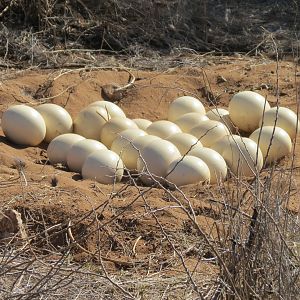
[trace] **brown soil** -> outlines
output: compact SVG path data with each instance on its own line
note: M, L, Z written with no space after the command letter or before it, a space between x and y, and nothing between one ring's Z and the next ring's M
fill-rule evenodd
M197 265L199 252L203 251L208 259L211 255L210 250L202 247L201 238L194 231L186 215L164 190L154 188L146 194L144 199L136 196L147 187L129 185L127 179L114 186L100 185L88 180L82 181L79 175L47 164L46 146L22 148L12 144L5 138L0 129L0 204L2 208L13 208L20 212L27 226L29 237L37 234L33 241L36 251L42 254L56 253L60 249L64 249L70 241L65 232L57 230L48 239L45 235L45 229L57 224L64 228L72 221L72 233L80 247L73 246L74 259L82 261L91 257L95 262L100 254L96 251L100 246L102 255L108 267L113 269L143 266L146 272L157 272L164 270L167 275L184 271L179 261L175 259L174 251L162 233L157 222L149 212L149 207L154 210L159 221L166 231L181 240L181 245L176 244L186 255L188 268L194 268L203 274L217 271L215 264L203 261ZM168 106L173 99L184 94L190 94L199 97L208 110L213 105L208 96L215 96L210 99L220 107L226 107L233 93L243 90L255 90L266 96L273 106L276 102L276 62L265 60L230 58L225 57L216 59L203 68L185 67L169 69L163 72L153 72L133 70L136 80L134 87L128 90L118 104L130 118L147 118L153 121L166 118ZM0 114L12 104L21 103L36 105L40 102L33 97L62 105L75 117L78 112L91 102L101 99L101 86L109 84L125 85L128 80L128 73L121 70L74 70L53 81L62 71L44 71L28 70L14 73L3 72L3 79L0 89ZM183 187L184 193L194 207L198 224L208 237L218 237L222 219L220 211L222 207L214 203L222 198L216 186L196 186ZM279 103L296 111L296 87L300 77L295 77L295 65L291 62L284 61L279 63ZM295 188L300 182L300 156L297 154L294 184L295 189L290 204L290 209L296 213L299 209L299 193ZM21 159L25 164L24 171L28 185L20 178L16 159ZM218 76L223 76L227 82L218 83ZM57 186L53 187L53 178L57 179ZM285 161L279 164L284 165Z

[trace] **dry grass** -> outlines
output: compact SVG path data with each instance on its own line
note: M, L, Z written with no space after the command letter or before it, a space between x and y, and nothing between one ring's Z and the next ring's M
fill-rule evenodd
M299 6L297 1L260 1L252 0L245 3L237 0L228 2L220 2L216 5L215 1L206 0L196 1L183 0L150 2L145 0L136 2L131 0L121 1L107 1L103 2L88 0L67 1L57 0L37 0L33 1L1 0L0 5L0 17L2 21L0 29L0 43L5 46L0 51L3 66L16 67L32 66L49 67L55 67L73 63L76 57L76 62L86 63L92 59L95 64L97 55L101 53L139 57L155 56L176 51L213 51L220 55L238 52L251 54L268 53L273 56L272 44L267 38L270 33L274 35L278 42L280 55L285 55L292 52L297 46L295 40L299 34Z

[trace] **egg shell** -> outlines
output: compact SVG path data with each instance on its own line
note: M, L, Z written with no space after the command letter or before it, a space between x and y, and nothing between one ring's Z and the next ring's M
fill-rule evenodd
M90 139L84 139L79 141L72 145L67 154L67 164L69 168L71 171L80 173L83 165L86 159L89 155L95 151L100 150L107 149L105 145L104 145L98 141Z
M194 136L190 134L186 133L177 133L172 135L165 139L167 140L174 144L178 149L180 151L181 155L189 154L189 151L192 149L199 147L203 147L202 143Z
M114 140L118 137L119 133L127 129L138 129L138 127L131 119L125 118L113 118L107 122L103 127L101 133L101 141L107 148L111 148L111 146Z
M140 136L144 136L148 134L144 131L140 129L127 129L123 131L119 133L119 134L113 142L111 148L111 150L120 155L128 145L129 144L136 138Z
M124 168L123 163L120 157L114 152L110 150L97 150L88 156L85 161L82 168L82 177L85 179L91 179L103 184L112 184L121 181L124 172Z
M285 130L289 135L292 140L296 137L296 133L300 130L299 124L300 125L298 118L296 113L289 109L284 107L274 107L265 112L265 113L263 117L260 121L259 126L275 126L275 120L277 120L276 123L276 127L279 127Z
M257 144L252 140L248 138L243 138L241 139L237 139L228 146L223 153L223 157L226 162L228 167L235 176L240 177L251 177L256 176L258 172L262 169L263 165L263 155Z
M285 156L289 155L292 150L292 142L290 137L286 131L279 127L269 126L264 126L261 128L259 128L252 133L249 138L258 144L262 152L265 161L268 164L275 162Z
M140 156L140 152L146 145L155 140L162 140L159 137L151 135L145 135L136 138L129 144L125 147L123 151L120 155L126 168L133 172L137 171L137 163L138 159Z
M161 121L156 121L151 124L146 130L146 131L148 134L157 136L163 139L167 138L167 137L176 133L182 132L180 128L174 123L166 120L159 120Z
M139 128L145 131L146 131L146 130L152 123L152 121L145 119L140 118L136 119L133 119L133 120Z
M40 144L44 139L46 134L46 125L43 118L40 113L33 108L26 105L13 105L8 108L2 115L1 124L4 135L11 141L16 144L26 146L36 146Z
M104 108L108 112L112 119L113 118L126 118L126 115L122 109L117 105L111 102L102 100L104 101L96 101L90 104L89 106L96 106Z
M201 113L199 114L205 115L205 109L201 101L194 97L190 96L183 96L176 99L170 104L168 112L168 120L170 121L174 121L180 117L181 116L187 113L194 112Z
M47 151L47 155L49 160L51 164L67 164L67 156L69 151L74 144L80 141L86 139L78 134L68 133L59 136L53 139L48 146Z
M188 113L181 116L173 122L178 126L179 126L182 131L188 133L192 128L197 126L198 125L203 121L209 120L209 118L207 116L200 113L195 113L191 112L193 113Z
M227 175L227 167L226 163L224 159L219 153L212 149L204 147L195 147L197 148L190 150L189 155L197 157L201 159L205 162L208 167L210 171L210 183L213 184L217 183L221 181L224 181Z
M194 184L207 181L208 183L210 179L210 172L208 167L204 161L194 156L186 155L186 156L178 158L172 162L169 166L167 170L167 174L168 174L166 178L168 182L177 186L182 186L190 184Z
M209 120L207 121L203 121L198 125L195 127L191 129L189 133L195 136L205 147L209 147L215 143L224 136L229 135L229 132L227 128L223 123L216 121Z
M148 170L155 179L159 181L167 175L167 170L172 161L176 159L182 157L179 151L171 142L164 140L158 139L160 140L155 140L146 145L141 151L141 157L138 158L137 164L137 168L139 173L143 173L140 179L146 184L151 184L154 182L149 174L148 176Z
M81 135L86 138L90 139L99 140L101 135L101 132L103 127L111 117L103 107L95 106L88 106L88 107L79 112L77 116L74 121L74 133Z
M50 103L46 103L40 105L35 108L42 116L45 122L46 126L46 135L44 141L48 143L52 141L56 137L62 134L69 133L73 133L73 121L69 113L62 107L58 105Z
M270 105L263 96L255 92L249 91L243 91L234 95L230 101L229 106L229 112L230 118L235 125L241 130L245 132L252 132L259 127L259 122L266 111L270 109Z
M230 118L229 113L229 111L223 108L214 108L206 113L206 116L211 120L218 121L222 123L227 127L230 132L234 132L235 130L234 124Z

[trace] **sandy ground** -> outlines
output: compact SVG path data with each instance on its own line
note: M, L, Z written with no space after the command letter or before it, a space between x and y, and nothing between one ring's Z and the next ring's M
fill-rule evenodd
M43 233L45 229L57 224L63 228L72 221L73 235L81 246L73 248L73 260L84 261L94 252L93 262L101 255L96 251L100 249L108 268L114 269L128 269L143 266L146 273L165 271L165 275L184 271L160 226L174 238L175 243L185 255L187 267L205 276L217 272L216 266L208 261L212 254L202 242L203 237L199 237L194 231L187 216L170 195L163 190L154 188L145 194L144 198L138 196L148 189L141 185L135 186L128 183L128 178L112 187L82 180L79 175L62 168L55 168L47 163L46 145L24 148L11 144L4 136L0 128L0 204L2 208L16 208L21 214L26 224L29 235L41 234L32 241L36 252L54 257L70 243L70 238L60 231L47 237ZM217 106L226 108L233 93L244 90L254 90L266 96L272 107L276 104L276 85L279 81L279 104L297 111L296 90L300 77L295 75L295 64L287 61L280 62L278 73L276 71L276 62L267 60L230 58L223 57L207 63L205 67L184 67L169 69L163 72L153 72L132 70L136 78L135 84L118 103L129 118L146 118L153 121L166 118L168 106L177 96L192 95L199 98L208 110L215 105L207 98L207 90L215 96ZM128 73L121 70L97 70L52 71L42 71L30 70L19 72L3 72L0 88L0 118L3 111L13 104L24 103L35 106L39 103L34 97L64 106L74 118L79 111L92 102L101 99L101 86L108 84L125 85L128 80ZM222 206L215 204L223 199L219 187L194 185L182 189L195 210L197 222L208 238L217 238L224 220L221 214ZM298 212L300 203L297 187L300 182L300 156L296 153L292 196L289 204L291 211ZM17 158L25 162L24 173L27 180L27 187L20 176L15 163ZM290 164L288 157L279 166ZM199 250L208 260L199 259ZM57 186L52 186L53 177L57 179ZM222 83L221 76L227 80ZM154 211L159 223L153 216Z

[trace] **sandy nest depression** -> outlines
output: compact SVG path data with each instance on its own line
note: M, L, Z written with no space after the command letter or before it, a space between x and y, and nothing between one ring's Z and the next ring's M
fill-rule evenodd
M166 277L179 276L186 273L186 267L200 280L215 278L219 270L213 259L214 255L204 239L215 242L226 231L224 211L224 189L236 192L235 185L230 181L223 186L208 186L194 185L182 188L183 193L154 188L150 189L139 184L135 185L127 178L113 186L100 185L88 180L83 181L79 175L62 168L56 168L47 164L46 145L24 148L13 145L4 136L0 127L0 202L2 209L12 208L20 212L30 241L32 254L39 255L47 260L57 259L71 245L72 262L93 262L95 269L100 262L112 273L126 272L148 276L159 273ZM129 118L146 118L153 121L166 118L168 106L177 96L192 95L199 98L208 110L215 105L226 108L233 93L244 90L253 90L265 95L272 106L276 105L276 85L279 80L279 104L297 111L296 88L299 81L293 62L284 61L279 63L279 72L276 74L276 62L260 59L219 57L206 62L204 67L177 67L162 71L130 70L137 77L134 86L126 91L118 103ZM109 84L125 85L128 80L128 73L121 69L102 69L85 68L78 70L30 70L14 72L3 71L0 89L0 114L11 105L23 103L35 106L41 101L50 102L64 106L73 117L91 102L102 99L101 88ZM299 211L299 193L296 188L300 181L299 164L300 156L296 155L292 195L288 207L294 214ZM204 235L199 234L189 219L190 204L194 211L196 221ZM15 160L22 160L21 168L27 180L27 186L20 172L20 165ZM245 213L252 215L250 202L245 205ZM290 163L290 158L279 163L278 169ZM185 264L181 264L183 256Z

